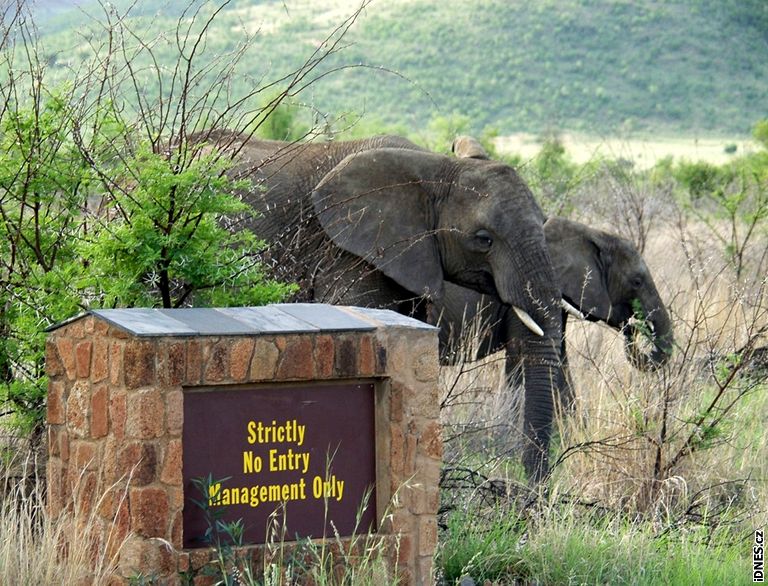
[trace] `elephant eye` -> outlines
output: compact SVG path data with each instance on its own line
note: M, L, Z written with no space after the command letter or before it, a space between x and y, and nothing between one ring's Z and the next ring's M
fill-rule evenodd
M632 287L638 289L636 288L640 288L643 284L643 280L642 276L638 275L635 275L631 280L630 282Z
M485 230L480 230L475 233L474 238L479 247L486 250L490 249L493 243L493 239L490 233Z

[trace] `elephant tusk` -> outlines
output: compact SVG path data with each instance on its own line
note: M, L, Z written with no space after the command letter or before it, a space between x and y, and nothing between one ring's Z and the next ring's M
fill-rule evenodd
M530 315L523 310L515 306L511 306L515 313L524 325L532 332L539 336L544 336L544 332L542 328L534 321Z
M561 307L569 314L583 321L585 318L584 314L579 310L564 299L561 299Z
M638 327L642 326L646 327L651 334L655 335L656 328L654 324L651 320L645 319L639 319L633 315L627 321L627 325L634 327Z

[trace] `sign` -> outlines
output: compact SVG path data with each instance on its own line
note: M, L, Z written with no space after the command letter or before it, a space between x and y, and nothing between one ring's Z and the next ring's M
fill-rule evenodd
M208 546L203 538L210 524L200 503L208 507L209 514L227 522L243 519L245 544L259 544L269 541L269 526L285 527L285 541L334 535L334 527L342 537L362 533L376 528L375 491L374 383L357 384L349 383L329 385L190 389L184 393L183 462L184 499L183 530L185 548ZM196 480L210 479L203 488L196 486Z

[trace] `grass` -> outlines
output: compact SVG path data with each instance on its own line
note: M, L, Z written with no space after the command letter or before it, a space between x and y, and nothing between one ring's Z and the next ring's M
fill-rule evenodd
M650 526L630 522L618 515L610 516L598 515L572 504L550 504L531 517L514 510L498 509L495 517L485 525L477 524L474 512L458 512L451 517L438 557L444 583L452 584L467 574L479 583L508 584L530 581L541 584L627 584L638 585L675 584L751 584L750 540L723 536L716 545L703 546L696 532L680 531L671 538L655 535Z
M766 89L762 68L766 58L764 9L757 0L684 1L672 4L646 0L633 2L560 0L552 10L552 3L514 3L492 0L453 3L436 0L371 2L345 41L345 49L325 62L323 71L341 68L296 97L310 118L332 121L343 113L356 112L387 127L424 128L431 119L459 113L470 118L472 133L491 125L503 135L518 131L541 133L556 129L624 133L647 129L668 134L746 135L756 121ZM231 82L236 93L242 93L259 81L279 79L305 61L327 34L360 6L361 0L266 1L239 0L218 19L207 43L215 54L232 49L245 33L254 35L254 57ZM73 11L44 19L41 30L46 34L51 75L56 79L72 79L70 67L77 67L88 43L100 37L82 35L84 17ZM185 0L174 0L161 10L151 3L137 2L135 30L172 30ZM98 13L93 0L85 6ZM161 54L166 51L160 42L156 48ZM124 8L129 2L115 2Z
M662 159L671 157L675 160L702 161L717 165L725 164L737 156L756 151L758 147L754 141L746 140L742 137L704 138L680 136L660 136L656 134L647 137L633 136L621 138L609 138L602 136L584 133L563 133L559 138L571 160L578 164L583 164L600 157L632 161L635 169L650 169ZM540 152L542 145L542 137L528 133L515 133L495 138L494 143L499 153L505 155L520 155L524 161L532 159ZM736 145L736 151L732 153L725 152L728 145Z
M96 512L108 490L101 491L102 497L91 503L92 492L85 490L84 483L76 482L66 511L56 518L49 516L46 509L45 483L34 476L33 467L29 462L11 462L0 475L6 490L0 497L0 572L0 584L60 584L64 586L86 584L105 584L116 569L119 553L128 536L120 536L111 530L104 534Z
M10 462L1 478L6 491L0 499L0 584L80 586L84 584L107 584L118 568L119 556L132 535L118 535L115 526L105 532L103 522L96 513L106 498L127 498L127 488L97 488L96 493L86 490L85 482L76 482L65 511L54 519L46 510L45 481L25 473L33 467ZM343 540L337 535L324 540L302 540L296 543L285 542L284 520L279 509L273 517L263 558L258 564L248 550L223 543L232 541L232 526L218 525L215 532L224 540L214 548L213 560L198 572L179 577L183 580L194 580L196 576L213 578L217 584L232 585L275 586L285 584L310 583L320 586L396 586L397 567L387 563L384 551L391 549L396 559L399 542L397 537L390 539L368 534L357 534ZM157 578L151 573L135 573L131 578L131 584L157 584Z
M438 560L445 584L454 584L463 574L493 584L751 584L752 532L768 524L768 438L763 421L768 410L768 378L749 368L744 348L768 346L768 287L763 270L768 233L751 245L742 282L735 281L733 268L706 226L674 211L674 201L654 199L639 208L657 213L645 236L645 259L675 324L675 355L665 368L648 374L631 368L624 355L623 336L604 325L570 320L567 332L570 364L577 395L574 412L558 416L552 455L554 467L548 495L532 504L519 463L514 439L520 435L520 396L500 385L504 361L499 356L442 369L447 464L454 472L443 480L443 503L452 509L445 517ZM617 210L626 212L622 189L591 183L570 194L576 216L585 223L617 231ZM666 197L651 190L638 194L647 199Z

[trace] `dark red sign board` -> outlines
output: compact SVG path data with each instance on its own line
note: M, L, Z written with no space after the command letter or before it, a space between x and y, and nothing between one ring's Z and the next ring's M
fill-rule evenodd
M374 384L369 382L325 385L188 389L184 395L183 458L184 499L183 530L185 548L208 546L205 536L210 524L202 507L194 501L205 504L210 515L226 522L242 519L245 528L243 544L267 543L270 523L286 530L284 541L335 535L334 527L341 537L376 529L375 485ZM210 479L203 493L193 480Z

